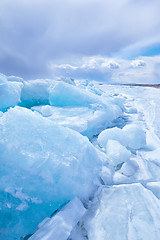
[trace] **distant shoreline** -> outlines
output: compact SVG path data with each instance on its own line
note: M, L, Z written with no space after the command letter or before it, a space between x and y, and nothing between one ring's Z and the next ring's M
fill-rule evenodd
M121 84L124 86L135 86L148 87L160 88L160 84Z
M109 84L107 85L115 86L136 86L145 87L149 87L160 88L160 84L119 84L115 83L117 84ZM98 83L98 85L105 85L107 84L102 83Z

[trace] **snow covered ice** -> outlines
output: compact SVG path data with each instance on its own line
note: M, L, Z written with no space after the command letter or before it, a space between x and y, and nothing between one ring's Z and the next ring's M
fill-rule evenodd
M132 149L137 150L141 148L145 147L146 143L146 138L145 133L141 127L135 124L128 124L130 125L126 125L122 130L116 127L111 129L107 129L102 132L101 133L98 137L98 141L102 148L103 147L107 144L107 143L109 139L113 140L117 140L123 145Z
M160 232L160 119L159 105L160 99L159 89L141 87L115 86L99 85L98 83L85 80L55 79L41 79L25 81L19 77L0 75L0 206L0 239L5 240L24 240L28 239L39 240L101 240L105 239L126 240L159 240Z
M153 194L153 193L144 188L141 184L126 184L124 185L115 186L109 187L104 187L101 192L99 202L97 207L90 210L84 220L84 225L87 230L89 239L95 240L99 239L103 240L110 239L114 240L121 239L133 239L131 240L143 239L147 240L154 239L158 239L160 235L160 213L159 215L160 207L160 202Z

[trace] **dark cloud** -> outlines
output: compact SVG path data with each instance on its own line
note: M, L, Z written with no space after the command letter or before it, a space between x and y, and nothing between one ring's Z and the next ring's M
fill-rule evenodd
M111 56L132 44L147 38L156 36L160 29L160 20L159 16L160 0L147 1L149 0L123 0L119 1L115 0L76 0L33 0L0 0L0 7L0 73L19 75L26 78L40 77L49 76L50 74L48 67L48 62L59 63L68 63L73 62L75 57L90 56L94 55Z

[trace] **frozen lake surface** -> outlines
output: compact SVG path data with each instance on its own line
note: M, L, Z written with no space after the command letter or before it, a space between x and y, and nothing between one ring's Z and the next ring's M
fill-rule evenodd
M8 79L3 75L0 79L0 211L0 239L5 240L87 240L104 240L108 239L117 240L157 240L160 235L160 106L160 90L152 87L107 85L100 85L96 82L80 81L71 82L47 80L38 80L25 82L21 79Z

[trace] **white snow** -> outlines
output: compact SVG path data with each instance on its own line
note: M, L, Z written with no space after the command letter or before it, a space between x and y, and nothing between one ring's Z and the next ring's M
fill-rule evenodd
M84 225L87 231L89 240L98 240L96 239L104 240L109 239L116 240L120 239L135 240L139 239L148 240L158 240L160 233L160 202L151 192L146 189L140 184L128 184L123 185L115 186L104 188L103 187L102 192L100 195L99 203L97 203L97 207L93 207L88 213L84 220Z
M41 108L41 112L43 117L48 117L52 115L52 107L48 105L43 106Z

